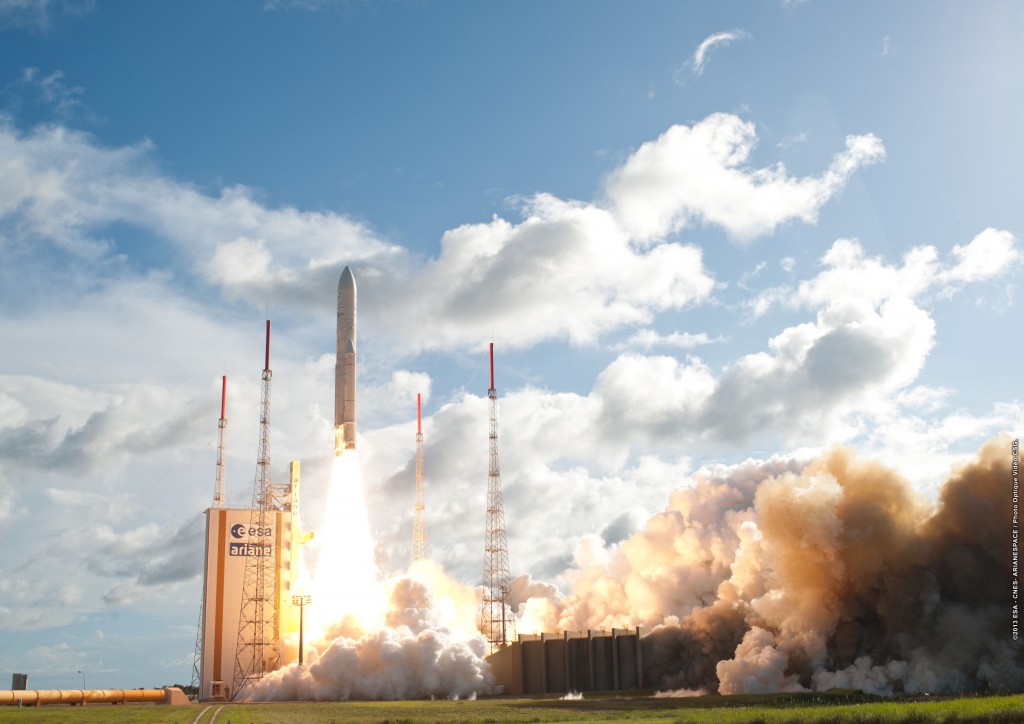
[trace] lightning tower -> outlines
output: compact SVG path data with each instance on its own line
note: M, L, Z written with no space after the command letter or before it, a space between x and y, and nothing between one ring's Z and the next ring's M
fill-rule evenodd
M270 341L271 321L266 321L266 350L260 413L260 436L257 465L250 516L250 541L245 563L232 689L232 698L237 700L244 689L255 684L276 667L278 660L278 585L272 538L263 531L270 531L275 512L279 507L275 488L270 477L269 428L271 380L272 374L270 367Z
M218 423L219 430L218 437L218 447L216 480L213 507L221 508L225 507L224 465L225 431L227 426L226 411L226 375L222 377L222 389L221 416Z
M222 379L221 415L218 424L218 447L215 492L212 508L223 508L225 503L224 468L225 432L227 426L226 411L226 374ZM206 591L202 594L195 649L193 675L191 685L198 693L198 687L200 683L200 662L202 657Z
M515 637L515 618L508 600L510 577L507 542L498 456L497 429L497 396L494 379L493 341L490 345L489 430L489 463L483 579L484 595L480 623L480 630L489 643L491 652L506 647Z
M412 549L412 561L414 562L428 557L427 548L425 510L422 479L423 475L423 439L421 423L421 394L417 393L417 422L416 445L415 494L415 508Z

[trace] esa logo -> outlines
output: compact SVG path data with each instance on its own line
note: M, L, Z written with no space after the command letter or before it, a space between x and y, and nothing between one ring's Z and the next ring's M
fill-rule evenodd
M237 523L229 529L233 538L240 539L246 537L270 537L274 534L272 528L268 526L263 528L253 526L247 527L241 523Z

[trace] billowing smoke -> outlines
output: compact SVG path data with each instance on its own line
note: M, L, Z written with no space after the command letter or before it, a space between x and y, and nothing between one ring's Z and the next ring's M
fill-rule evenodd
M494 682L485 656L489 646L475 626L480 603L476 590L451 580L439 565L428 560L415 561L407 574L382 583L377 577L357 454L353 451L334 458L327 505L329 522L318 536L320 547L313 574L305 567L300 587L312 591L312 609L318 613L306 630L314 641L304 652L304 665L298 665L298 631L282 636L283 661L288 662L243 693L241 697L256 700L390 700L428 697L457 698L473 696Z
M524 630L647 626L655 628L646 641L648 678L658 688L688 692L749 693L853 688L876 693L954 692L972 690L1020 690L1024 685L1024 660L1011 631L1011 441L1005 436L985 444L974 461L952 472L934 506L922 501L894 470L839 448L809 462L777 459L695 474L693 485L673 492L668 507L617 549L606 550L598 538L584 538L578 547L571 595L529 599L521 609Z
M429 697L454 698L471 697L494 682L486 660L487 644L479 632L463 630L448 620L465 618L465 608L475 609L476 599L472 589L445 580L442 571L429 562L423 561L408 574L389 583L389 603L383 626L371 631L362 631L354 621L346 619L306 650L304 666L292 663L271 673L256 685L248 698L266 701L303 700L391 700Z

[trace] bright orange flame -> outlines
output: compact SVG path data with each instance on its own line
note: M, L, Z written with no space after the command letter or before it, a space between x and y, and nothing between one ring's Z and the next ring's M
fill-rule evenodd
M463 639L469 639L479 635L478 624L480 605L480 598L476 589L472 586L460 583L451 578L438 563L428 559L421 559L412 563L407 574L412 579L424 585L432 595L434 614L438 623L456 634Z
M386 593L378 578L374 558L374 542L370 533L365 498L356 451L348 451L334 460L327 502L327 515L322 529L317 531L315 540L319 542L319 556L309 586L312 602L306 613L308 641L314 641L326 635L346 634L354 636L381 627L386 607Z

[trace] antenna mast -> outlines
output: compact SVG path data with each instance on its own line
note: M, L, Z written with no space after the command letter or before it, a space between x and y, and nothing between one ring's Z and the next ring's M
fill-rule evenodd
M421 422L421 394L417 393L417 422L416 445L416 468L415 473L416 493L412 551L412 561L414 562L428 557L427 548L425 512L423 489L423 438Z
M255 685L268 672L274 669L278 662L278 589L272 533L275 527L278 507L270 475L269 430L271 381L270 356L270 340L271 322L267 319L265 365L262 375L263 382L260 419L260 436L256 476L251 507L249 536L243 582L232 692L232 699L238 699L244 688Z
M491 652L506 647L515 637L515 618L508 600L509 596L510 576L501 483L498 459L497 424L497 396L494 379L493 341L490 345L490 386L488 394L490 408L489 421L489 458L488 489L483 577L484 594L480 624L480 630L489 643Z
M226 375L222 379L221 415L218 424L218 448L215 493L212 508L223 508L225 504L224 469L225 431L227 426L226 411ZM203 631L205 619L205 607L206 593L204 584L200 605L199 622L197 629L192 681L191 686L196 693L197 702L202 694L198 688L201 683L201 665L203 646Z
M217 508L221 508L225 507L224 462L225 438L225 431L227 426L226 411L226 374L222 378L222 388L221 415L218 424L219 429L218 438L218 448L215 491L213 507Z

